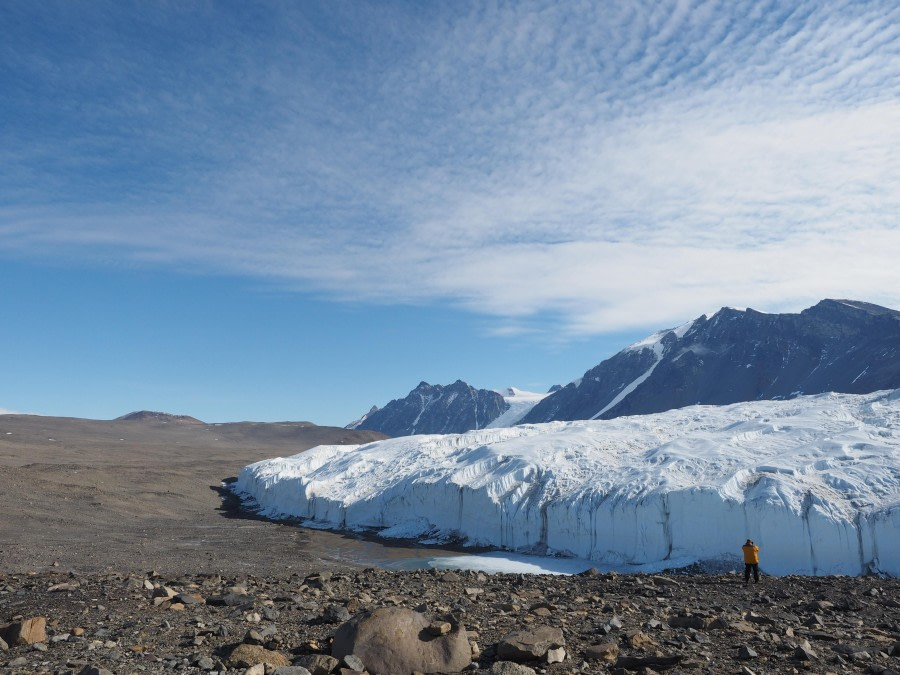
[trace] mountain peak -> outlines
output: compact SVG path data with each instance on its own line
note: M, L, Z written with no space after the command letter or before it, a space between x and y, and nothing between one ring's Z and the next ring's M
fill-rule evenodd
M832 313L836 312L840 313L863 312L867 314L875 316L884 315L892 315L900 317L900 312L895 310L874 304L861 301L846 299L825 299L801 313L820 314L825 312Z
M383 407L368 414L351 426L355 428L379 431L391 436L402 436L418 434L431 434L460 433L474 429L484 428L511 406L498 392L482 389L476 389L460 379L449 385L432 385L423 381L404 398L393 400Z

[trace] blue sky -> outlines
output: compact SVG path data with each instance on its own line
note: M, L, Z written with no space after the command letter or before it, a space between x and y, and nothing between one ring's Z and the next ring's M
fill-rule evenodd
M423 381L539 390L569 381L635 339L725 305L794 312L827 297L846 297L900 307L900 10L895 2L451 2L7 2L0 3L0 347L6 365L0 383L0 410L105 418L144 408L194 415L208 421L301 419L341 425Z

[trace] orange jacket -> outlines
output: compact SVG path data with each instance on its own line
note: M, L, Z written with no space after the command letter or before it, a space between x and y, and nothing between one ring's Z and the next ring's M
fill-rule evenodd
M742 548L743 551L745 564L759 564L759 559L758 553L759 551L759 547L754 545L749 545L745 544Z

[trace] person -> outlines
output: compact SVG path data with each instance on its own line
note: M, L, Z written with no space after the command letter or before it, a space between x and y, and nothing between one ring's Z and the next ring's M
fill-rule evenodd
M759 547L755 545L751 539L747 539L746 543L741 547L744 555L745 567L745 584L749 583L749 580L752 572L754 579L754 583L759 583Z

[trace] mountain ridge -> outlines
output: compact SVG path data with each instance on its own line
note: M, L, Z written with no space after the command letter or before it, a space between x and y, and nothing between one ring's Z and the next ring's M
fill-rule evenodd
M711 315L707 314L676 328L659 331L611 356L534 407L521 421L527 423L584 419L606 419L626 415L654 413L695 404L723 405L743 401L793 398L799 395L827 392L864 393L900 386L900 312L862 301L826 299L798 313L773 314L725 307Z
M393 400L380 409L375 407L347 428L376 430L394 437L419 433L459 433L477 429L527 423L597 419L658 412L698 404L720 405L763 399L785 399L826 392L863 393L900 387L900 311L858 300L825 299L797 313L767 313L749 308L724 307L673 328L661 330L620 350L563 387L555 386L545 395L533 395L535 400L513 411L513 399L491 390L477 389L461 380L445 387L422 382L404 398ZM445 396L457 394L449 405Z

